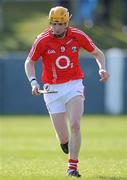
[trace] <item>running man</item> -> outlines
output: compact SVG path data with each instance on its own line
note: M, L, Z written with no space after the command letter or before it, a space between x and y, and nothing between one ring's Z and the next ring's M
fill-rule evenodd
M95 57L97 64L99 68L100 82L106 82L109 76L106 70L105 65L105 58L103 53L92 41L84 32L76 28L69 26L69 21L71 17L67 9L61 6L58 6L51 9L49 13L49 21L50 25L49 29L40 34L35 41L25 62L25 71L32 88L32 95L40 95L39 90L40 87L36 78L35 68L34 65L41 56L43 69L42 76L42 81L44 85L44 89L53 91L57 91L57 93L48 93L44 94L44 99L53 124L53 126L58 137L60 145L64 153L68 154L68 160L67 175L70 176L80 177L78 169L78 160L81 143L80 120L84 110L84 85L81 83L84 77L83 73L79 64L79 52L80 48L83 48ZM67 122L67 118L69 121L69 126L68 128ZM70 128L70 133L67 129Z

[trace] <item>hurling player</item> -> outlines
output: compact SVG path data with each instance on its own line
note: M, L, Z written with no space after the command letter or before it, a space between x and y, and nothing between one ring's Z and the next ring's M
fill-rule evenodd
M57 91L57 93L48 93L44 94L44 99L49 113L51 118L52 123L57 135L61 147L64 153L68 154L68 161L67 174L70 176L81 177L78 170L79 154L81 144L80 121L84 108L84 86L82 82L84 75L81 69L79 62L79 50L82 48L91 54L96 60L97 64L99 68L100 82L106 82L109 76L106 70L105 65L105 58L103 52L92 42L91 38L87 36L84 32L76 28L69 26L69 21L71 16L66 8L58 6L51 9L49 13L49 19L50 27L45 31L38 35L33 45L25 62L25 71L32 88L32 95L40 95L39 88L40 88L37 80L34 66L40 57L41 58L42 64L42 82L44 85L44 89L48 90ZM67 118L70 121L67 125ZM70 130L69 132L68 127Z

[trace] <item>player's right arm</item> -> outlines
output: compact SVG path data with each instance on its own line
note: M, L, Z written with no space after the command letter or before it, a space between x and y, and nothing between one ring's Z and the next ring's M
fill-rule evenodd
M36 61L33 61L33 60L28 57L30 56L28 56L25 62L25 72L28 79L31 85L32 89L32 95L40 95L40 93L38 91L40 88L38 83L36 79L35 69L35 65L34 67Z
M45 36L46 38L46 35L39 35L34 42L27 58L25 62L25 71L28 79L31 85L32 89L32 95L39 95L41 94L37 91L39 90L39 85L36 78L35 68L35 64L42 54L44 50L44 46L45 48L43 41Z

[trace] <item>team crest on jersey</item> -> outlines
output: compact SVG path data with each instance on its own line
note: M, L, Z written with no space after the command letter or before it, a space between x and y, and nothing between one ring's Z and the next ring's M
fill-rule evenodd
M65 47L63 46L61 46L60 49L61 52L65 52Z
M75 46L72 47L72 51L73 53L77 52L77 47Z

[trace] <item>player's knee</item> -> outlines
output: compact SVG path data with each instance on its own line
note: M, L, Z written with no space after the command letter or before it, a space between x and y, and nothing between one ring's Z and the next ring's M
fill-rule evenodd
M78 133L80 130L80 122L78 121L74 121L71 125L71 131L75 133Z

